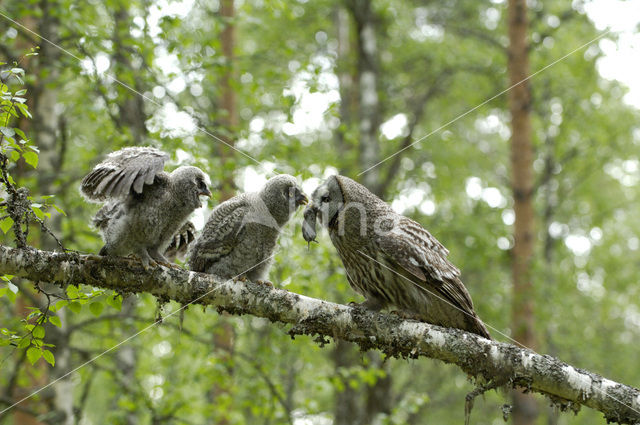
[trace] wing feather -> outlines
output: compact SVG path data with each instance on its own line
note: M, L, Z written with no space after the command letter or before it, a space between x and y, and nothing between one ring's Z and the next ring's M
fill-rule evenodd
M205 226L201 235L192 246L191 255L189 262L190 269L194 271L204 272L212 265L231 252L243 234L245 216L250 211L250 207L242 196L231 199L221 204L214 209Z
M112 153L102 162L95 167L83 180L81 184L81 191L88 200L101 201L112 198L122 198L128 196L132 190L138 193L142 193L145 184L152 184L157 175L161 173L169 155L157 149L149 147L128 147Z
M392 231L376 236L375 242L390 261L412 275L416 279L411 279L425 289L441 296L457 307L470 314L474 314L471 297L459 278L460 272L446 257L449 251L434 237L418 223L403 216Z

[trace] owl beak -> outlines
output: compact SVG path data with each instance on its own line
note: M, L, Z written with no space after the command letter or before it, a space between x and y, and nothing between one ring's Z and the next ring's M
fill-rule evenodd
M206 189L200 190L198 193L199 196L206 196L210 198L212 198L212 194L210 190L207 187Z
M297 192L295 198L296 206L305 205L307 205L309 201L305 194L301 192Z

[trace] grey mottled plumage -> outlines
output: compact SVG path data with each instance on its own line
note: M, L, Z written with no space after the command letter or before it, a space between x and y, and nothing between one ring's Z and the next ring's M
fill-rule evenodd
M260 191L241 194L218 205L211 214L200 236L191 246L190 251L189 268L194 271L210 273L224 279L246 277L253 281L265 280L271 263L270 258L274 251L281 229L287 222L298 206L308 201L297 184L295 178L289 175L279 175L270 179Z
M460 278L460 272L447 258L448 250L418 223L393 211L390 206L372 193L362 185L344 176L332 176L314 191L311 204L306 208L302 234L308 242L315 238L315 222L318 217L327 228L345 268L348 280L353 289L366 297L365 307L377 309L393 306L424 321L441 326L459 328L490 339L488 331L475 312L471 298Z
M165 153L154 148L146 147L130 147L111 153L82 180L81 191L87 200L106 203L94 217L93 223L101 231L105 244L99 255L122 256L133 254L139 257L145 266L153 262L168 262L163 254L178 232L186 222L189 215L201 206L200 195L210 196L206 175L200 169L190 166L182 166L170 173L163 172L164 164L169 156Z

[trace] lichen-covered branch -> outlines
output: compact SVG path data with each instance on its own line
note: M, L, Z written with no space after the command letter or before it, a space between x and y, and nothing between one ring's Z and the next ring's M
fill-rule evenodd
M423 323L403 320L396 316L371 312L359 307L345 306L250 282L219 282L209 275L162 267L146 271L138 262L122 259L15 248L0 246L0 274L10 274L36 281L43 281L61 284L86 284L119 292L150 293L163 300L210 305L234 314L249 314L293 325L289 331L292 336L303 334L317 336L319 341L326 342L328 337L354 342L364 349L377 349L391 356L416 358L422 356L456 364L466 373L495 383L513 385L544 394L563 407L575 410L584 405L602 412L609 421L632 424L640 423L640 390L610 380L591 372L575 368L551 356L543 355L508 344L492 341L455 329L447 329Z

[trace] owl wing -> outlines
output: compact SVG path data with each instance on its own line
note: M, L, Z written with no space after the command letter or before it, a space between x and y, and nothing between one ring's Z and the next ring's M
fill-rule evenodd
M229 254L242 238L244 233L244 219L250 208L241 196L227 201L215 208L208 220L200 237L193 245L189 262L190 269L194 271L205 272L210 266Z
M129 195L132 191L138 194L142 193L145 184L149 185L153 183L157 175L163 171L164 165L169 155L157 149L149 147L129 147L109 154L105 160L99 164L82 180L81 191L88 200L103 201L110 198L123 198Z
M470 295L460 280L460 271L446 258L448 251L440 242L418 223L403 216L397 226L390 232L375 236L375 242L390 261L413 276L412 281L419 285L426 290L444 298L455 306L468 313L474 314L473 305Z

